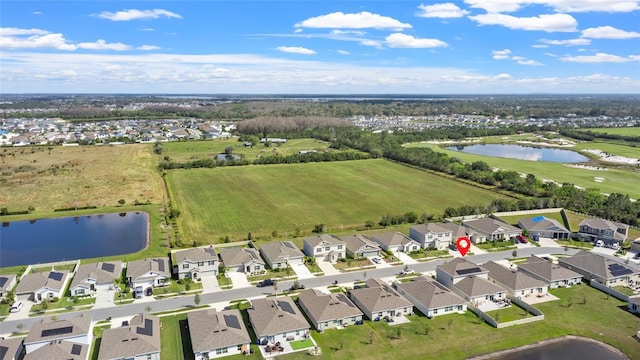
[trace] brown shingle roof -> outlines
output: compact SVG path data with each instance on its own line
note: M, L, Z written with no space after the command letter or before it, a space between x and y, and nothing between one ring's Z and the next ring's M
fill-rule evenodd
M383 233L373 235L372 240L387 247L402 245L412 242L417 243L416 241L411 239L403 234L396 232L389 232Z
M513 291L542 287L546 284L545 283L526 274L516 270L508 269L492 261L482 264L489 272L488 277Z
M257 336L271 336L288 331L305 329L309 329L310 326L290 297L278 297L276 298L268 298L252 300L252 308L247 310L249 317Z
M475 264L469 261L464 258L456 258L446 263L436 267L441 270L454 277L469 275L475 275L485 273L488 271L481 266Z
M215 261L219 260L215 249L211 246L209 247L204 247L192 248L175 252L174 254L176 261L176 265L184 261L192 262Z
M58 291L62 290L62 286L64 285L69 273L67 270L61 270L59 271L50 271L28 274L22 277L15 290L16 294L32 293L39 289L46 287Z
M24 360L40 360L44 359L49 360L84 360L88 357L89 345L63 341L61 342L51 342L25 355Z
M160 321L158 317L150 315L141 314L135 316L130 322L130 326L108 329L104 330L102 337L98 359L101 360L106 360L126 358L146 354L159 353L161 348L160 341Z
M583 277L578 273L568 269L559 265L533 255L528 258L528 263L518 265L519 269L525 270L542 278L549 282L570 279L578 277Z
M126 276L135 280L150 271L163 275L167 277L171 277L170 269L167 258L154 258L150 259L145 259L128 262L126 272Z
M214 309L208 309L188 313L187 317L192 346L194 352L205 352L220 348L243 344L249 344L251 340L248 333L239 310L235 309L218 312Z
M306 308L308 316L317 323L325 321L340 319L362 315L362 312L350 301L344 293L338 293L326 294L314 289L309 289L300 293L298 297L299 301Z
M397 284L398 288L401 289L410 295L427 308L431 309L464 304L466 301L462 298L438 282L421 276L413 279L413 281Z
M340 237L345 243L348 250L352 252L355 252L363 247L369 247L373 249L379 249L379 245L369 239L365 236L361 234L356 234L354 235L349 235Z
M616 278L622 275L628 275L638 273L638 271L626 266L622 263L604 257L600 255L585 251L580 251L574 255L566 258L559 259L560 264L566 264L585 271L605 279L611 279ZM623 271L626 274L622 274Z
M368 312L372 313L405 307L411 307L414 305L390 287L382 282L375 279L370 279L366 281L367 288L354 289L350 291L351 297L358 300L361 305L365 307Z
M62 340L70 338L77 337L84 335L88 335L91 325L92 317L89 315L82 314L78 316L67 320L58 320L44 319L34 324L23 342L26 344L36 343L45 341Z
M263 265L265 264L259 253L256 249L252 248L220 248L220 256L225 267L229 267L247 264L248 263L254 261Z
M304 255L300 249L295 246L291 241L273 241L262 244L260 249L264 256L269 259L271 263L276 263L286 261L291 258L304 258Z
M122 264L118 261L115 262L103 262L83 264L78 267L70 286L72 288L82 284L87 278L95 279L98 284L112 283L114 279L121 277L121 270Z
M340 239L332 235L326 234L319 234L321 235L317 235L303 238L303 243L308 244L310 245L308 246L314 247L318 245L318 244L325 243L333 245L344 244L344 242Z
M485 295L489 295L498 293L502 292L506 292L506 290L494 284L483 278L476 276L468 276L453 285L460 290L466 295L471 298Z

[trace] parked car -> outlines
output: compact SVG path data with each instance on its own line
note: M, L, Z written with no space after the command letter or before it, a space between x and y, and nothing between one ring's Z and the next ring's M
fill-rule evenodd
M137 286L135 289L135 298L138 299L143 297L143 287L141 286Z
M599 247L603 247L604 246L604 242L601 240L597 240L595 244L595 246Z
M374 257L371 258L371 259L374 263L379 264L383 261L382 260L380 257L376 256Z
M453 251L458 251L458 249L456 245L457 244L453 244L453 243L449 245L448 248Z
M21 309L23 305L23 303L19 301L14 303L13 303L10 308L10 312L13 313L19 312Z
M271 279L266 279L259 282L257 286L260 287L273 286L276 282L275 280Z
M300 290L305 289L305 286L302 284L295 283L290 287L290 291Z
M148 287L145 291L146 296L152 296L153 294L153 289L152 287Z
M522 243L526 243L528 242L527 238L523 235L517 235L516 237L518 241Z
M633 256L633 259L640 259L640 253L637 253L637 254Z
M404 275L413 274L416 272L412 269L403 269L400 273L400 275Z

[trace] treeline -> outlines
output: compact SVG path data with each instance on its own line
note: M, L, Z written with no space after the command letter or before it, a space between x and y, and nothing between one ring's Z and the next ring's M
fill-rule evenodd
M612 134L600 132L595 132L591 130L574 130L564 129L560 131L561 135L569 137L580 140L589 141L597 138L615 140L619 140L632 142L636 142L640 143L640 136L616 134Z
M343 119L320 117L308 117L297 116L288 118L278 117L260 117L248 120L241 121L236 124L237 132L244 135L256 135L264 137L277 137L281 134L286 134L289 138L293 134L300 135L304 133L312 132L316 129L325 128L348 127L355 127L352 123Z

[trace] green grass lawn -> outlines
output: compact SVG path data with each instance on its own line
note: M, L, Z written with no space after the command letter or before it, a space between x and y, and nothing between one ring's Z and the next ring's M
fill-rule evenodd
M449 252L446 250L420 250L418 251L412 252L408 254L411 258L415 259L419 259L436 257L445 256L449 255Z
M597 149L614 155L638 159L640 156L640 147L636 147L619 144L615 144L604 142L582 142L577 144L573 149L578 150Z
M520 160L470 154L445 149L433 144L421 143L414 143L406 146L415 147L428 147L437 152L445 153L452 157L456 157L466 162L483 161L493 167L511 170L526 174L530 173L541 179L550 179L562 183L570 183L587 188L595 188L605 193L625 193L636 199L640 199L640 187L632 185L640 183L640 171L610 167L604 171L570 167L560 163ZM594 178L604 178L603 182L596 182Z
M215 243L222 237L229 235L234 240L242 240L250 231L254 238L271 236L275 232L277 236L309 235L316 224L326 224L328 231L351 227L355 229L367 221L377 222L385 214L399 215L408 212L441 214L446 207L457 207L463 205L485 205L494 199L502 197L493 192L468 185L418 169L380 159L372 160L280 165L232 167L209 169L171 170L166 177L172 201L182 214L178 219L178 225L186 243L191 243L195 238L200 243ZM451 196L451 194L464 194L464 196Z
M580 248L587 249L589 250L593 248L593 246L591 243L587 242L578 241L570 239L565 239L567 240L556 240L557 245L566 246Z
M497 320L498 323L504 323L529 317L534 316L526 310L513 303L512 302L510 307L500 309L486 312L489 315L493 318Z
M625 286L614 286L613 288L618 291L628 296L633 296L638 294L634 294L634 290Z
M598 128L582 129L582 130L595 132L598 133L605 133L619 135L636 136L640 136L640 127L625 127L623 128Z
M161 360L190 360L194 358L191 346L191 341L187 326L187 316L186 312L181 314L161 317Z
M436 317L432 321L422 316L411 316L409 324L396 325L392 327L382 322L373 322L367 321L361 326L351 326L341 330L328 330L322 333L313 332L313 337L322 349L322 359L361 359L364 355L368 359L424 359L455 360L525 345L565 335L574 335L590 337L610 344L624 351L631 358L640 358L640 347L633 337L640 326L640 319L624 310L626 304L612 297L607 298L604 293L585 285L551 291L561 299L536 305L546 316L542 321L500 329L496 329L485 323L479 323L476 316L470 312L460 315L456 314ZM309 355L304 352L281 356L282 359L308 359ZM344 343L342 350L338 349L341 339ZM616 325L612 327L612 320Z
M290 344L293 350L297 350L307 348L309 348L314 346L313 342L309 339L304 339L306 340L301 340L290 342Z

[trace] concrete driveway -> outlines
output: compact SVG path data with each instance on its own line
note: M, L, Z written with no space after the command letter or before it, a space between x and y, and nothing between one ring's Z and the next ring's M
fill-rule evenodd
M304 264L296 264L298 265L293 265L291 266L294 271L298 277L298 279L302 279L313 278L314 276Z
M539 245L542 247L561 247L560 245L556 243L556 241L550 238L546 238L540 237L539 240Z
M318 267L323 271L325 276L333 275L337 275L340 274L340 271L336 270L332 264L330 262L322 260L318 260L317 263Z
M9 313L5 321L28 319L29 317L29 311L30 313L32 306L36 304L28 300L21 300L19 299L15 302L20 301L24 304L23 305L20 311L15 313Z
M200 279L203 289L203 293L209 293L213 292L218 291L220 290L216 275L212 274L208 274L204 275L201 275L201 279Z
M113 289L110 290L108 287L98 286L96 289L96 295L95 293L96 300L94 308L101 308L114 306L113 299L114 301L115 290Z
M416 264L419 263L418 261L412 258L407 254L403 252L398 252L400 251L396 252L395 251L395 256L406 265Z
M225 276L230 279L233 285L233 288L236 289L244 287L250 287L252 286L248 280L246 274L239 272L238 272L229 271L225 273Z

